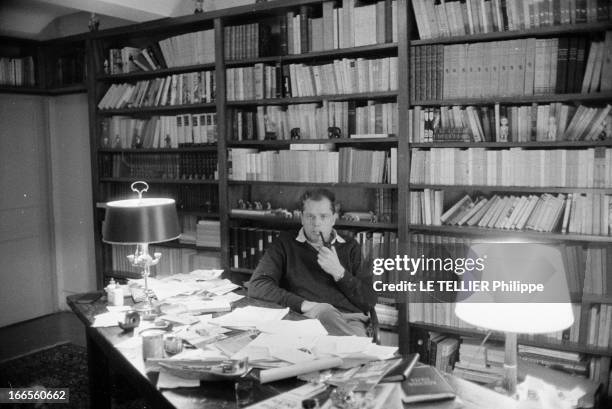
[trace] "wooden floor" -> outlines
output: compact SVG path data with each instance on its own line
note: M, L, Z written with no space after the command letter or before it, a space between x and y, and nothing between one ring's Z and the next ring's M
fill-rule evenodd
M60 312L46 316L0 328L0 362L4 361L42 349L63 342L71 342L77 345L86 346L84 326L72 312Z

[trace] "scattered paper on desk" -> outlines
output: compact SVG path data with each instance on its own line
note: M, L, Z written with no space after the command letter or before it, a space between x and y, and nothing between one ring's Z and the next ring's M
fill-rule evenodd
M175 360L199 360L222 359L226 359L226 357L218 351L214 350L204 350L197 348L195 349L184 349L182 352L171 357L168 359Z
M190 325L195 323L199 321L198 318L188 314L166 314L159 317L159 318L176 324L185 325Z
M294 364L311 361L317 358L313 355L308 353L301 350L294 349L288 348L275 348L270 350L270 355L275 358L289 363Z
M236 289L240 288L239 286L226 279L223 284L220 285L207 290L211 293L218 295L223 295L228 293Z
M222 295L217 296L214 298L224 300L230 303L232 303L241 299L245 297L244 295L240 295L234 292L230 292L223 295Z
M325 336L318 338L312 349L313 353L318 356L337 356L345 358L353 358L366 360L384 360L392 358L397 350L397 347L385 346L381 346L373 343L370 337L344 336Z
M202 280L206 281L219 278L223 272L223 270L221 269L198 269L191 271L189 274L190 277L194 277L198 280Z
M289 308L276 309L251 306L247 306L242 308L238 308L229 313L211 320L211 322L217 325L233 327L255 327L259 324L270 321L279 321L289 312Z
M313 351L317 356L328 355L340 356L353 354L360 353L369 348L372 343L371 338L354 336L326 336L319 338L313 348Z
M286 320L267 322L261 323L257 325L257 329L262 332L272 334L291 334L294 336L306 335L311 336L324 335L328 335L328 333L319 320L315 319L309 319L305 320L293 321Z
M158 280L153 278L149 278L148 285L149 289L153 291L159 301L164 300L171 297L182 294L189 294L194 292L194 288L188 284L175 281L166 281Z
M112 306L110 305L106 307L109 312L119 313L124 312L131 310L132 307L130 306Z
M102 327L109 327L118 326L118 322L123 322L125 316L125 312L108 312L99 314L94 317L94 321L91 326L95 328Z
M187 379L176 376L167 372L162 368L159 370L159 375L157 383L157 389L171 389L185 387L199 387L200 383L200 379Z

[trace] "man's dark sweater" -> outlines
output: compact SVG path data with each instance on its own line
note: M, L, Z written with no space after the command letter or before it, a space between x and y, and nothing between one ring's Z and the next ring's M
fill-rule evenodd
M248 293L250 297L266 300L288 307L297 312L301 312L301 305L304 300L331 304L342 312L368 312L370 307L375 304L375 295L373 291L371 272L362 268L360 247L356 241L351 240L344 243L336 242L334 245L340 262L345 269L344 277L337 282L318 265L317 258L318 252L309 243L296 241L296 234L283 232L266 251L264 256L260 261L250 281Z

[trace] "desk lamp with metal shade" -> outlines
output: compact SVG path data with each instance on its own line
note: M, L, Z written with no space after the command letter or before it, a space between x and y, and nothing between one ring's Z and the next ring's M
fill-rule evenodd
M149 244L169 241L177 239L180 235L180 231L175 201L168 198L143 198L143 193L147 191L149 187L146 182L138 181L131 184L131 189L138 194L138 198L107 202L106 214L102 229L103 241L110 244L127 245L136 245L136 249L133 255L128 256L130 263L135 267L141 268L144 281L145 293L145 302L136 305L134 309L145 313L153 310L153 306L149 296L148 281L151 267L159 263L162 254L157 252L152 257L149 253ZM139 184L143 189L138 189Z
M486 329L505 332L505 354L503 378L503 387L509 395L515 395L517 386L518 360L517 335L521 333L528 334L543 334L563 330L571 326L574 320L562 255L559 249L551 245L536 243L474 243L470 248L470 257L484 257L485 267L479 280L491 282L502 280L506 282L517 281L524 283L540 283L544 285L544 291L533 294L517 294L509 292L474 292L464 299L456 303L455 312L458 318L470 324Z

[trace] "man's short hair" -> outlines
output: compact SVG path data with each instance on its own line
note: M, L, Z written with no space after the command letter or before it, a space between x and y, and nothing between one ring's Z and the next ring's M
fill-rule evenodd
M330 202L332 213L336 213L335 212L336 205L334 193L329 190L322 188L316 188L318 189L309 190L303 193L300 198L300 202L302 213L304 210L305 201L310 200L315 201L319 201L325 198L329 200Z

